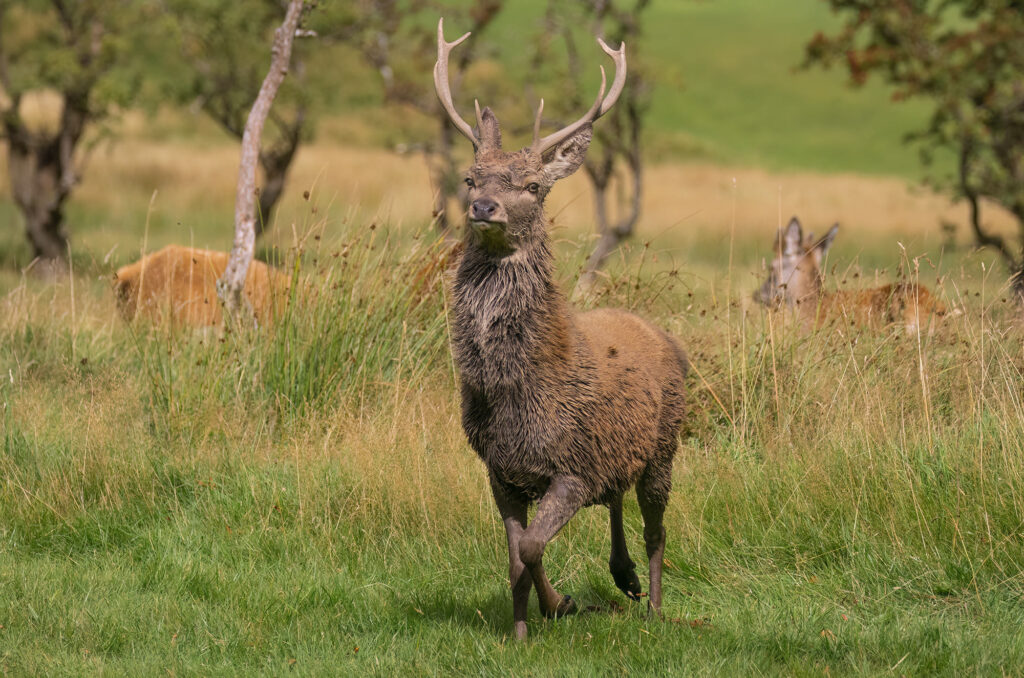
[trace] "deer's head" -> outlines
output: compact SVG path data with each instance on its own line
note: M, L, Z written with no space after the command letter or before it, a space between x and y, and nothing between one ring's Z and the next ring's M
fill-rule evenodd
M791 307L806 301L815 299L821 290L822 278L820 270L822 261L838 231L838 224L833 225L822 239L815 241L813 233L804 236L799 220L794 216L787 226L778 232L774 245L775 254L769 270L769 277L755 293L754 298L757 302L773 308L785 305Z
M475 150L474 164L467 171L465 179L468 189L467 236L495 256L508 256L524 244L543 236L543 201L554 183L576 171L582 163L592 137L592 124L615 104L625 84L626 65L624 44L614 51L598 38L599 45L614 61L617 70L610 90L605 96L606 77L601 67L602 82L595 103L579 120L545 137L539 137L544 103L541 99L535 118L533 140L530 146L515 152L502 151L499 121L489 108L482 109L476 102L476 128L471 127L455 110L448 78L448 58L451 50L469 37L469 32L452 42L444 40L443 19L438 23L438 57L434 72L435 88L442 105L457 129L472 142Z

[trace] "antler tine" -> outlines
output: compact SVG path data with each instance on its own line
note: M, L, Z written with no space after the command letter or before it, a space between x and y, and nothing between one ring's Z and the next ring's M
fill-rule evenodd
M480 142L467 122L459 115L454 106L450 87L448 69L449 55L452 49L460 44L470 36L470 31L450 43L444 39L443 27L443 17L438 22L438 57L434 69L434 79L435 89L441 104L458 130L473 143L474 147L478 147Z
M538 107L535 118L533 130L533 137L532 146L536 146L538 142L541 123L544 106L544 99L541 97Z
M602 103L599 116L603 115L616 103L624 88L626 75L626 65L625 44L621 42L619 50L613 50L599 37L598 42L606 54L612 58L616 66L615 76L610 90Z
M602 82L595 102L583 117L570 125L541 139L537 138L539 130L540 110L535 121L535 128L534 141L530 148L533 153L541 154L560 143L574 134L585 125L592 123L607 112L616 102L624 88L626 73L626 67L625 44L621 44L619 50L612 50L602 39L598 38L598 42L602 48L614 61L616 70L611 89L605 97L606 77L604 68L601 67Z
M601 75L601 85L597 97L589 110L577 121L562 129L534 142L531 147L531 151L539 155L571 136L583 126L592 122L598 118L601 105L606 85L606 76L603 66L600 67Z

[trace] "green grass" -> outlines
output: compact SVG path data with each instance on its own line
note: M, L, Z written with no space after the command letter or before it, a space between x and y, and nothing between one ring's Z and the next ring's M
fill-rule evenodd
M643 56L660 79L651 116L652 131L690 137L698 148L715 160L771 168L792 168L917 176L920 170L917 154L901 142L905 134L923 126L928 108L918 103L898 104L891 101L883 86L873 84L856 90L848 88L844 71L800 70L804 44L819 30L834 29L838 24L822 1L812 0L769 4L755 0L732 0L725 2L653 3L647 37L638 49L650 49Z
M665 621L650 620L615 589L607 570L607 515L601 507L582 511L549 547L545 562L556 586L597 610L549 623L531 606L529 643L513 643L502 526L489 496L484 469L463 440L444 324L445 295L436 276L415 276L437 251L350 226L336 242L324 242L316 267L306 253L309 296L278 324L253 334L193 333L121 323L87 262L78 271L72 323L70 288L24 281L4 298L0 337L0 666L8 674L322 675L454 675L875 674L946 675L1014 673L1024 661L1024 539L1024 427L1019 395L1024 353L996 289L967 300L965 316L930 338L833 329L807 334L715 298L699 281L647 269L639 257L612 277L603 304L625 305L656 319L682 339L693 360L690 415L676 462L665 576ZM637 561L644 564L639 511L627 498L627 538ZM322 256L348 244L349 257ZM981 279L957 281L984 290Z
M107 283L114 266L132 259L144 232L181 243L223 237L231 196L215 196L192 211L165 202L148 218L144 206L161 179L155 174L72 209L74 283L45 284L19 275L28 249L13 228L0 238L0 667L3 674L370 675L993 675L1018 673L1024 662L1024 414L1020 397L1024 360L1020 333L989 256L956 251L921 269L922 282L946 281L938 294L966 312L930 338L834 327L806 334L742 303L770 240L735 242L735 265L729 269L723 223L700 224L681 247L678 233L630 244L628 256L612 262L599 304L629 306L677 334L693 360L690 415L681 438L669 511L664 621L650 620L616 590L607 571L607 515L602 507L583 510L550 546L544 563L556 586L595 611L547 622L531 603L528 644L513 643L504 536L483 470L461 433L456 380L447 345L446 294L430 264L439 252L415 231L371 230L339 205L315 217L313 205L296 209L298 224L314 221L324 240L304 253L300 270L309 281L278 323L257 333L221 334L122 323ZM839 74L793 73L804 40L830 19L817 2L765 3L738 1L653 3L644 60L661 65L650 138L658 154L773 167L916 174L914 157L896 141L922 115L919 108L889 105L882 90L845 91ZM892 239L849 236L834 253L841 272L854 255L864 267L896 268ZM585 252L575 233L557 232L559 265L567 287ZM646 583L639 511L627 497L626 537ZM534 0L496 27L495 35L512 35L542 3ZM0 200L0 220L19 223L10 202ZM184 134L173 114L160 134Z

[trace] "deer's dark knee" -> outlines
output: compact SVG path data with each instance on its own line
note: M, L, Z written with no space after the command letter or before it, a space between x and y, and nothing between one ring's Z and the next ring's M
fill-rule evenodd
M612 556L609 561L609 566L610 572L614 574L631 572L635 570L635 562L627 555L619 555L617 554Z
M510 582L513 588L517 585L516 584L525 573L526 565L521 560L514 563L510 564L509 573Z
M541 563L546 544L541 540L533 537L525 536L520 540L519 547L520 560L528 567L533 567Z
M649 556L658 549L664 547L666 539L666 531L663 526L659 525L655 527L645 527L643 534L647 551Z

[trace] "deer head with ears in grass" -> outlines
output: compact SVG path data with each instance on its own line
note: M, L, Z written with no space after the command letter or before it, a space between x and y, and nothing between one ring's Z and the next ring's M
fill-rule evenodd
M774 246L774 256L769 269L769 277L754 294L754 300L772 309L787 308L793 310L808 326L819 326L827 322L843 321L853 325L876 327L901 323L909 333L928 328L931 318L947 315L946 307L934 297L926 287L912 282L904 282L863 290L825 291L823 286L822 263L838 232L839 224L833 225L823 238L816 240L811 233L805 237L799 220L794 216L786 227L778 232Z
M684 381L688 363L676 341L656 326L620 309L573 313L555 280L549 232L543 211L544 199L555 183L580 167L592 136L592 124L615 104L626 76L625 46L615 50L598 41L617 67L608 95L602 67L602 85L594 104L577 122L541 138L542 102L537 112L532 145L516 152L504 152L498 120L490 109L477 106L475 130L456 112L447 78L448 53L470 34L448 43L439 22L435 86L440 100L455 126L473 144L476 159L466 174L469 203L463 253L453 279L452 348L461 381L462 423L470 443L487 467L494 497L506 529L515 636L525 639L528 596L536 588L542 613L551 618L575 612L573 599L555 592L541 563L546 545L580 508L600 503L609 506L611 529L610 569L617 586L629 597L639 601L642 589L626 547L622 518L622 495L634 484L644 522L644 537L649 563L649 610L659 613L665 532L662 519L669 495L672 463L684 410ZM527 507L538 501L535 519L527 522Z

